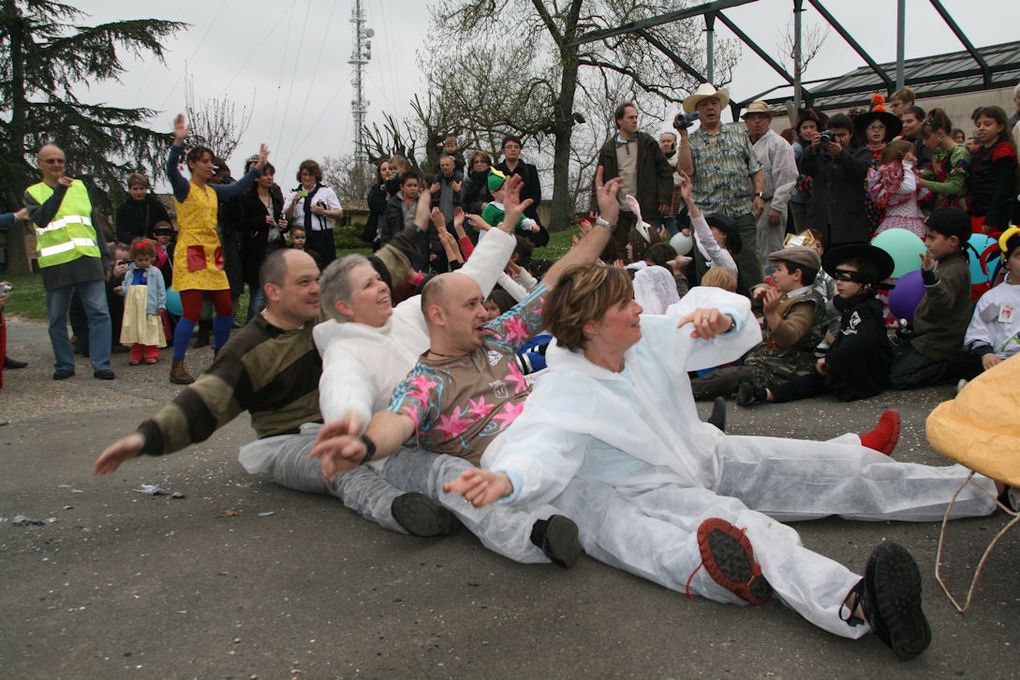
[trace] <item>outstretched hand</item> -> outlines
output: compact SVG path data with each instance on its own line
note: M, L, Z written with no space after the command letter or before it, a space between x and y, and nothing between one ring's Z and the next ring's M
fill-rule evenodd
M503 222L499 227L502 231L512 234L524 211L533 204L533 200L529 198L522 201L519 196L525 182L520 175L509 176L504 184L505 196L503 201L505 213Z
M513 487L507 475L483 469L474 468L465 471L455 480L443 486L443 492L459 494L475 507L483 507L513 493Z
M112 473L126 460L136 457L140 454L145 442L144 438L140 433L136 432L122 438L104 450L94 465L94 474L105 475Z
M734 322L730 316L715 308L700 308L684 316L677 322L676 327L680 328L688 324L693 324L693 330L690 335L692 338L711 339L732 329Z
M178 113L174 120L174 129L173 133L174 137L174 144L177 146L183 146L185 141L188 136L189 132L184 114L182 113Z
M622 185L622 178L616 177L600 185L596 195L599 211L599 215L605 220L613 224L617 223L620 209L619 202L618 193Z
M260 144L260 147L257 160L254 167L258 168L259 170L263 169L267 162L269 154L269 149L266 144Z
M308 458L320 460L323 480L330 482L337 476L358 466L367 453L366 445L357 437L361 430L361 420L354 413L343 418L327 423L319 430L314 446Z

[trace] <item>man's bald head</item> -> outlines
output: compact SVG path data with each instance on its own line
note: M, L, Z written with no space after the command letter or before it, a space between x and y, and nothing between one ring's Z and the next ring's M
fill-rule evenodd
M473 279L460 273L452 272L439 275L429 281L422 290L422 310L428 326L432 343L432 350L441 354L454 355L467 354L482 344L484 337L484 326L488 318L483 305L484 299L481 289Z
M65 156L64 151L54 144L44 144L38 151L37 159L37 164L43 176L44 180L51 184L55 184L56 180L64 176L65 164L64 166Z

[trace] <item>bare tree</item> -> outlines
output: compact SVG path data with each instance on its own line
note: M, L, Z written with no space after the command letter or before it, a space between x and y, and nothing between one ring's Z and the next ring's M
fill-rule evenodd
M363 128L364 149L369 158L373 163L397 154L407 157L412 167L417 169L417 164L415 159L416 133L407 121L397 121L390 113L384 113L384 122L381 130L376 122Z
M252 102L241 107L239 114L234 102L227 97L208 99L196 102L194 94L193 80L190 75L186 96L186 115L190 126L192 143L207 146L221 159L230 159L250 125L253 112L254 91L252 95Z
M813 25L804 30L802 28L801 41L800 70L802 74L806 71L809 63L814 60L829 35L829 26ZM785 31L776 47L776 51L780 58L781 63L790 71L797 70L796 62L797 56L795 42L793 19L787 25Z
M432 11L429 52L419 57L434 104L428 111L426 129L442 130L463 129L483 141L511 132L533 142L540 152L548 148L553 179L551 230L567 226L575 209L574 191L591 180L587 172L570 177L579 155L574 147L574 127L598 121L579 135L594 150L604 137L595 136L596 128L611 118L616 101L607 98L627 94L628 99L680 102L697 84L637 33L577 46L576 41L590 31L612 27L679 8L676 0L438 0ZM700 23L693 20L655 27L648 33L675 51L696 68L704 62ZM717 45L716 63L725 83L736 58L727 40ZM529 146L528 159L533 161L533 147Z
M340 156L327 156L323 158L321 165L324 184L334 189L342 204L361 204L365 202L369 190L375 178L374 170L371 165L356 162L352 154Z

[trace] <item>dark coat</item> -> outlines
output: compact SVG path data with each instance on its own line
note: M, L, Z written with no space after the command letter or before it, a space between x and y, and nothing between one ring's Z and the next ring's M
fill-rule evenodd
M155 225L160 222L172 222L165 207L153 194L148 193L143 201L137 201L129 197L117 210L115 219L116 237L119 242L129 244L136 238L153 236Z
M883 320L883 305L875 296L870 294L846 301L846 307L842 312L840 328L833 343L826 354L826 385L840 401L849 401L868 397L881 393L887 386L893 353Z
M282 245L281 239L271 243L268 240L270 225L266 223L265 218L270 215L257 193L257 185L254 185L238 199L241 213L235 226L238 232L240 253L244 280L253 291L259 287L259 271L268 251ZM273 219L278 222L282 216L284 199L280 187L274 183L270 190L270 195Z
M649 135L642 132L636 132L637 158L637 181L636 198L640 207L643 220L652 224L659 216L659 204L671 205L673 190L673 169L669 164L655 139ZM603 166L603 180L607 181L619 175L614 134L600 149L597 164ZM593 210L598 207L593 184L592 203Z
M871 153L865 146L855 150L845 149L835 156L819 153L810 145L802 155L801 172L812 178L811 196L808 209L808 225L821 232L826 250L840 244L867 242L871 235L865 211L865 182Z
M493 166L498 170L504 173L508 178L512 175L520 175L524 182L520 196L522 200L530 198L533 202L524 212L524 216L532 219L539 224L540 229L539 233L530 233L525 237L537 247L545 246L549 239L549 234L539 217L538 208L542 200L541 180L536 166L519 160L514 170L510 170L505 160Z
M462 188L461 197L464 213L481 215L484 203L491 202L493 199L488 190L487 179L488 170L485 172L472 172L465 179Z
M368 206L369 212L366 224L362 233L362 240L374 244L378 241L379 235L380 223L384 218L388 198L385 188L385 184L373 185L368 192L366 201Z

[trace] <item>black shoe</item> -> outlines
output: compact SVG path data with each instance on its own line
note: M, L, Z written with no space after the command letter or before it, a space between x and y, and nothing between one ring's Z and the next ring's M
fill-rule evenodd
M931 630L922 609L921 594L921 578L916 562L906 549L894 543L882 543L875 548L870 556L864 578L857 585L852 592L856 597L853 604L860 603L865 617L872 630L896 655L901 660L909 660L921 654L929 646L931 639ZM846 623L858 626L862 621L852 613Z
M727 410L726 402L723 397L718 397L714 400L712 410L707 422L713 425L722 432L725 432L727 415L726 408Z
M774 591L761 572L760 566L755 560L752 546L744 530L721 518L708 518L697 529L698 546L702 559L702 565L715 582L751 604L760 605L769 600Z
M110 369L101 369L94 372L94 378L101 380L114 380L115 376L114 372Z
M570 568L575 564L583 551L578 539L578 528L573 521L562 515L551 515L548 520L539 520L534 523L530 538L533 544L541 548L544 554L554 563L565 568Z
M461 525L459 521L454 514L444 507L437 505L426 496L419 493L404 493L393 500L391 504L391 512L395 520L412 535L422 537L430 537L456 534Z
M55 380L62 380L67 379L72 377L76 374L73 369L58 369L53 372L52 379Z
M738 405L743 406L749 406L753 404L767 402L767 394L765 388L757 387L751 383L745 382L741 382L738 387L736 400Z
M6 356L4 359L3 365L4 369L12 370L24 368L28 366L28 362L18 361Z

